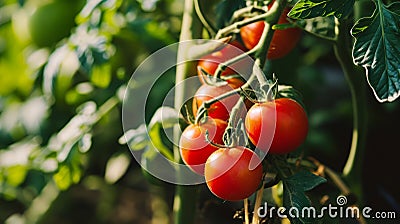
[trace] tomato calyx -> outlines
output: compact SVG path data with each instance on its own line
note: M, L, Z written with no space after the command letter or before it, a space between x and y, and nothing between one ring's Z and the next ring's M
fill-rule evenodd
M248 100L254 104L259 103L269 102L274 100L275 99L276 99L279 94L278 87L279 89L278 81L274 74L273 78L271 79L266 79L265 77L265 80L262 86L260 86L261 91L257 91L253 89L245 89L248 91L243 91L242 93Z
M228 84L232 86L240 86L245 83L245 81L241 75L237 74L233 74L219 77L215 76L214 75L209 73L200 66L197 66L197 68L199 76L200 81L208 85L215 86L223 86Z

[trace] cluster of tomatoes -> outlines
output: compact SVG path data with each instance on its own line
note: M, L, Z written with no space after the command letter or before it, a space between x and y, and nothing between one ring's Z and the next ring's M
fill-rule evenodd
M242 102L240 94L229 94L204 108L204 103L216 98L231 91L236 90L246 82L234 75L238 73L244 76L249 75L252 70L251 61L241 60L232 64L220 74L224 82L212 83L204 80L203 73L214 74L219 64L237 56L254 47L260 39L264 26L264 21L259 21L248 25L241 28L240 34L245 47L237 41L232 42L223 48L203 57L198 64L200 79L203 83L194 95L193 102L193 114L197 117L196 122L187 126L183 132L179 143L182 160L191 170L200 175L204 175L207 185L212 193L225 200L235 201L245 199L254 193L259 187L263 179L263 172L262 160L251 148L256 148L271 154L285 154L293 151L305 140L308 129L308 119L302 106L297 102L289 98L280 98L270 101L253 103L247 99L243 103L244 113L239 113L238 118L244 120L244 129L242 133L248 137L253 146L234 145L225 146L224 135L228 126L232 110L238 102ZM282 57L291 51L300 37L301 30L294 28L275 31L268 53L266 58L273 59ZM279 23L289 23L286 19L287 10L280 17ZM202 115L202 119L197 118Z

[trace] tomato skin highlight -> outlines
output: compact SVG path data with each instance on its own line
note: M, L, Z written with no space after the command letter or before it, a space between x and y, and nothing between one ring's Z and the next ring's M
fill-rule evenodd
M225 93L233 90L237 88L242 85L244 81L238 80L233 83L220 86L216 86L204 84L200 87L194 95L192 107L193 113L196 117L198 108L205 102ZM232 109L236 103L240 98L240 94L234 94L219 101L211 105L208 111L208 116L212 118L224 120L225 121L229 119L229 114Z
M218 197L225 200L232 201L242 200L252 195L258 188L262 180L263 172L261 161L259 157L252 151L242 146L230 148L221 148L211 154L207 161L205 168L205 175L206 183L211 192Z
M285 154L293 151L301 145L307 137L308 127L308 119L305 111L301 105L292 99L286 98L281 98L270 102L262 103L258 103L252 106L248 112L245 119L245 125L246 131L251 142L258 148L263 151L273 154Z
M248 50L241 43L237 41L233 41L225 46L220 50L204 56L199 60L198 65L205 71L209 74L213 75L217 69L219 64L228 61L228 60L240 55ZM252 64L253 62L251 58L245 58L229 66L221 73L221 77L226 76L235 75L233 74L238 74L244 78L248 77L251 73L252 69ZM198 70L198 75L201 82L204 84L203 77L202 79L203 74ZM230 79L226 80L230 83Z
M180 151L181 157L184 162L191 170L200 175L204 175L204 165L211 154L219 148L212 145L207 141L206 136L206 132L208 132L208 138L213 142L219 144L223 144L223 134L228 124L224 121L219 119L210 119L209 117L205 123L196 124L192 124L185 128L181 136L179 144Z
M293 49L297 44L300 39L302 30L298 28L289 28L282 30L275 30L268 50L267 57L269 59L278 59L283 57L293 50ZM240 29L240 34L245 46L249 49L254 48L260 40L265 25L265 21L258 21L245 26ZM289 23L286 16L290 9L286 8L281 15L279 19L278 24L285 24Z

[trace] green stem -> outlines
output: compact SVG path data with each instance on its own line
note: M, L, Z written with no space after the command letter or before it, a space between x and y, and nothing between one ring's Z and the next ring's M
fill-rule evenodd
M260 59L260 65L263 66L266 62L267 58L266 57L271 41L273 37L274 31L271 26L278 23L279 18L287 4L287 0L278 0L280 1L275 1L269 10L268 13L272 13L270 17L266 19L265 27L259 42L258 43L258 44L254 47L258 49L255 56Z
M349 182L352 192L362 200L362 170L367 130L366 132L366 116L367 112L366 101L366 93L365 95L366 83L362 70L354 65L351 54L351 39L349 32L352 21L348 19L341 21L337 21L339 30L337 43L334 47L335 54L343 70L347 82L351 92L352 103L353 107L353 127L351 147L347 162L343 170L343 174L347 181Z
M270 86L267 79L264 74L259 71L264 65L267 61L267 53L271 42L273 37L274 31L272 28L272 24L276 24L278 22L279 18L283 11L287 3L287 0L281 0L279 1L275 1L268 13L272 13L270 20L266 22L263 32L258 43L254 48L256 48L256 59L255 64L253 68L253 73L255 73L259 82L264 96L269 97L268 92L269 94Z
M202 23L203 25L206 29L210 36L215 36L216 34L216 28L212 26L212 25L203 14L200 5L199 0L194 0L194 4L195 10L199 19Z
M259 15L242 21L237 22L225 28L220 30L217 34L216 39L221 38L221 36L225 35L244 26L252 23L257 21L264 20L266 21L264 29L262 34L258 43L254 48L249 51L242 54L227 61L219 64L215 72L215 77L219 78L221 73L230 65L246 57L255 53L256 59L254 67L261 69L266 62L267 58L266 57L269 47L265 47L270 45L273 35L274 31L271 24L276 24L286 5L288 1L284 0L276 1L271 7L268 12ZM262 88L266 88L269 86L265 76L259 72L255 72ZM260 74L265 77L262 78Z
M236 94L243 94L243 90L248 89L256 76L253 73L249 78L245 84L244 84L239 88L237 88L223 94L217 96L207 101L203 102L203 103L198 109L198 110L195 123L199 123L207 109L209 109L212 105L213 104L226 98ZM231 111L230 117L235 117L237 112L240 108L241 103L243 102L237 102L234 107L237 109Z
M173 211L174 213L174 224L190 224L194 223L195 211L196 211L197 187L191 186L178 185L176 188ZM185 0L184 10L180 37L180 41L191 40L201 37L201 32L202 28L201 23L196 15L193 0ZM176 67L176 84L180 83L190 74L196 74L195 62L186 62L184 63L179 63ZM187 90L187 85L176 85L174 105L177 110L180 110L185 100L184 96L186 95ZM181 62L189 58L188 53L191 47L186 44L180 46L178 50L178 61ZM173 149L174 155L174 161L181 164L181 160L178 146L175 145ZM174 129L174 142L178 142L180 137L180 127L176 126ZM182 179L180 169L177 169L177 179Z
M236 22L218 31L215 37L217 40L223 37L236 31L242 27L255 22L262 20L269 20L269 17L273 14L269 11L266 13L255 16L251 18Z

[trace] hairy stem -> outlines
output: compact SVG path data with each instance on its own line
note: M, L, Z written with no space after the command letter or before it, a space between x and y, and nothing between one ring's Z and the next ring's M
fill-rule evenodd
M365 90L366 84L362 70L354 65L351 54L351 41L349 33L351 21L347 19L342 21L337 21L339 30L337 43L334 47L335 55L343 70L347 82L351 92L352 103L353 107L353 126L352 139L349 156L343 171L343 175L350 184L352 192L361 199L362 193L361 182L362 184L362 164L365 150L366 132L366 117L367 111Z
M175 192L173 212L174 212L174 224L192 224L194 221L196 207L197 191L197 187L178 185ZM195 12L193 0L185 0L185 3L181 30L180 41L191 40L201 37L201 23L198 19ZM194 62L186 62L184 63L179 63L176 67L176 84L181 83L186 78L188 74L195 74L196 71ZM184 102L184 97L187 90L185 85L178 85L176 86L174 103L177 110L180 110ZM178 62L181 62L188 58L188 52L191 47L186 44L179 45L178 54ZM181 163L181 160L178 146L175 145L173 150L175 163ZM180 137L180 127L176 126L174 129L174 142L178 142ZM181 175L179 168L177 171L177 178L180 179Z

